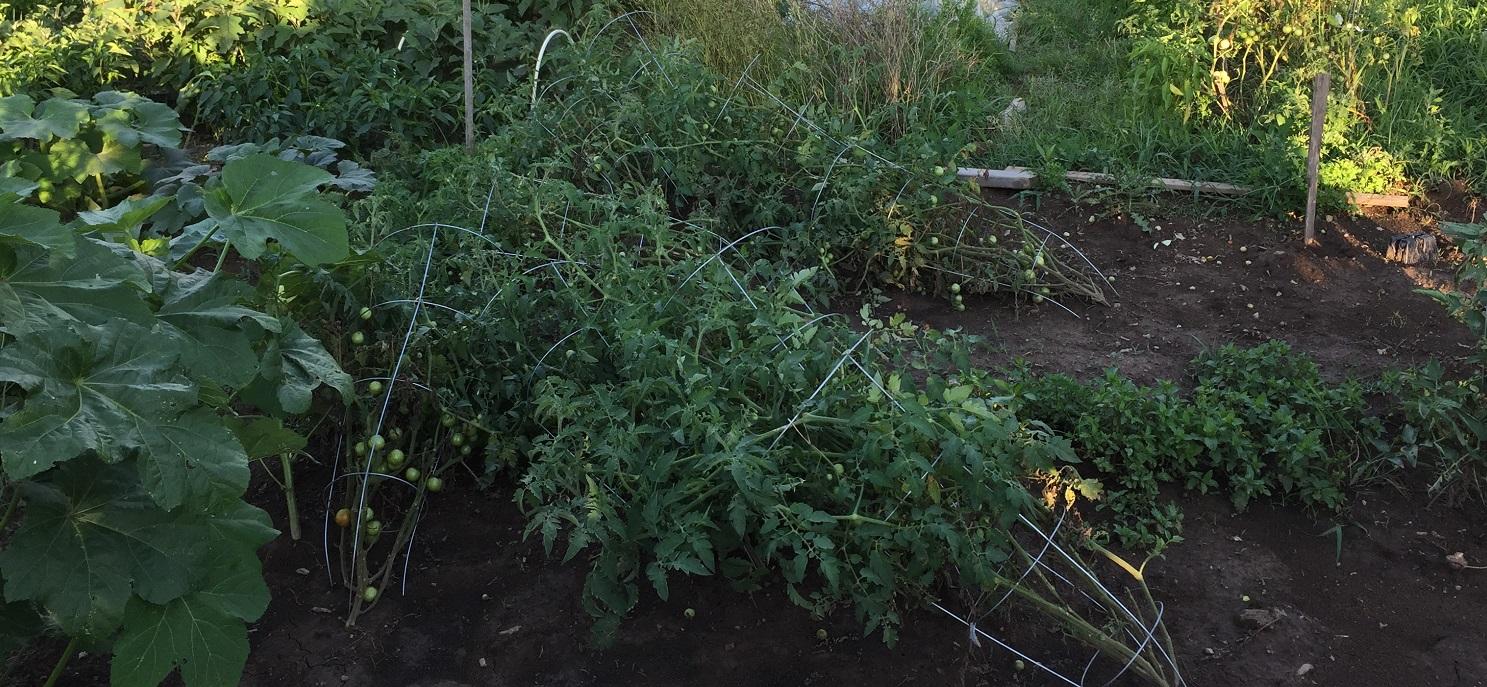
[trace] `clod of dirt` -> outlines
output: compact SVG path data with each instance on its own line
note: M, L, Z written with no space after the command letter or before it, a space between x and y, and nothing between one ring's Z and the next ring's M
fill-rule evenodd
M1297 677L1302 677L1311 672L1314 668L1313 664L1309 663L1304 663L1297 669L1296 674Z
M1238 614L1238 623L1242 626L1252 630L1261 630L1274 624L1285 617L1285 613L1278 609L1245 609Z
M1451 568L1455 570L1487 570L1487 565L1472 565L1468 564L1464 552L1457 552L1445 557Z

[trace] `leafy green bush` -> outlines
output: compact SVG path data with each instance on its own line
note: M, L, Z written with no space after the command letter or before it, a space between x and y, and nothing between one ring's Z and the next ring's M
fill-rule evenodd
M1487 169L1474 167L1468 155L1487 125L1473 95L1454 88L1448 93L1432 82L1450 65L1466 64L1470 70L1487 69L1487 52L1466 48L1460 38L1478 38L1487 21L1479 6L1454 0L1407 4L1388 2L1320 2L1313 0L1210 2L1203 0L1154 0L1140 3L1122 26L1133 38L1130 67L1139 94L1151 102L1150 112L1177 111L1186 123L1239 135L1289 141L1294 178L1300 178L1308 136L1311 76L1319 71L1330 71L1334 80L1324 134L1322 180L1336 195L1344 191L1384 192L1401 186L1406 170L1430 179L1462 174L1480 177ZM1457 55L1423 51L1423 44L1446 41L1463 48ZM1466 168L1457 168L1451 160L1466 161Z
M1085 384L1063 375L1040 377L1021 369L1009 382L1019 416L1038 418L1069 437L1076 450L1107 482L1105 506L1115 517L1109 531L1125 542L1162 545L1180 532L1180 515L1174 505L1160 503L1160 488L1172 483L1203 493L1219 490L1229 493L1235 507L1242 510L1257 497L1275 495L1294 496L1307 505L1336 508L1343 504L1346 488L1366 472L1383 425L1369 415L1364 386L1352 381L1334 385L1321 381L1316 365L1278 340L1247 349L1229 345L1194 360L1193 390L1185 395L1170 381L1142 388L1110 369L1104 378Z
M25 94L0 98L0 190L28 196L34 191L42 204L70 212L113 206L111 200L140 190L148 163L145 156L147 148L174 148L179 145L183 128L173 109L128 92L104 91L85 101L64 93L38 103Z
M209 130L221 140L262 140L308 133L337 138L370 149L391 136L423 141L458 140L461 102L461 18L457 7L421 0L331 0L309 4L292 0L183 0L88 3L65 0L17 9L13 18L0 19L0 52L8 56L0 71L0 94L31 92L58 86L81 92L123 86L175 105L196 128ZM483 102L500 91L522 70L519 59L529 53L548 22L571 25L591 3L583 0L545 0L515 3L479 2L473 4L478 98ZM483 113L479 123L487 129L496 123Z
M222 271L183 271L119 242L118 227L163 208L163 200L134 201L63 224L58 212L25 204L14 193L0 193L0 463L5 506L0 532L16 514L20 522L0 546L6 626L59 632L72 638L62 661L79 645L113 652L112 685L153 687L179 668L187 686L235 684L248 654L246 623L258 619L269 601L255 550L277 534L265 513L242 500L249 481L249 457L243 447L262 444L265 432L285 433L279 421L246 415L251 407L277 418L308 411L314 391L323 384L348 394L349 381L319 343L244 282ZM346 230L340 212L312 195L330 175L302 164L261 156L230 162L206 196L207 220L246 257L256 258L269 248L267 241L309 263L337 261L346 255Z

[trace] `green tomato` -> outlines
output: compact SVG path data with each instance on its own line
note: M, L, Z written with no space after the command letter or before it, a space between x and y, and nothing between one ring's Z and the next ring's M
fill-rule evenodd
M373 586L368 586L363 590L362 597L365 602L370 603L375 601L378 597L379 592L377 588Z
M452 428L456 422L456 418L451 414L445 413L440 420L441 425L446 428Z
M952 294L960 294L962 290L961 284L957 282L958 283L952 283L949 289Z
M465 443L465 437L461 432L456 432L451 435L450 440L451 445L457 447L463 446Z
M1034 261L1034 265L1038 267L1043 267L1046 263L1045 259L1042 253L1040 253L1035 256Z
M374 380L368 384L368 390L371 394L376 395L381 393L383 389L383 382Z
M441 491L443 487L443 482L441 478L435 476L431 476L425 481L425 486L428 492L437 493Z
M371 307L362 307L359 313L360 320L367 321L371 319L373 314Z
M1035 280L1037 275L1034 270L1029 269L1025 271L1023 275L1026 281L1030 282Z
M937 236L931 236L927 239L930 246L936 246L939 244L939 240Z
M368 442L369 448L373 450L380 450L386 446L386 439L379 434L371 436Z
M353 450L356 456L365 456L367 451L367 446L364 441L362 442L358 442L354 445Z
M459 451L461 456L468 456L472 454L472 446L468 445L460 446Z
M366 524L365 531L370 538L375 538L381 535L383 524L377 520L374 520Z
M387 455L387 464L394 469L400 469L404 464L406 460L406 454L400 449L394 449Z
M351 335L350 340L353 345L359 346L365 343L365 336L363 332L357 331Z
M844 474L844 466L839 463L835 463L832 467L833 473L839 476Z
M684 616L688 619L692 619L696 617L696 611L692 608L686 608L684 611Z
M375 515L373 510L371 507L367 507L363 513L363 518L364 522L369 522L375 519Z
M421 477L422 473L415 467L408 467L404 473L404 477L407 481L416 483Z

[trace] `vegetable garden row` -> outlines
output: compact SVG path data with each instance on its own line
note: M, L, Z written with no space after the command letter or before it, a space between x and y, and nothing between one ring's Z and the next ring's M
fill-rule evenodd
M656 2L645 10L568 2L475 5L479 144L471 150L438 145L458 135L458 9L417 2L312 5L197 0L147 4L1 4L0 43L18 57L0 68L0 653L57 651L50 687L77 651L109 654L112 685L238 685L250 651L249 629L271 602L257 551L276 537L325 541L325 571L346 602L334 611L355 627L408 583L407 569L430 504L505 485L551 557L585 561L582 601L598 644L613 640L644 595L667 599L682 576L723 576L742 588L776 588L819 617L845 611L892 645L909 610L935 603L952 587L979 599L967 618L1008 603L1101 656L1100 673L1162 686L1187 684L1141 561L1181 539L1172 489L1229 494L1237 510L1266 497L1337 510L1360 485L1422 474L1433 497L1481 503L1487 370L1487 253L1480 225L1448 225L1458 288L1430 293L1481 339L1470 360L1339 383L1283 343L1215 349L1195 360L1192 385L1140 386L1117 374L1091 381L974 365L975 336L933 329L879 308L893 290L931 294L963 312L969 299L1008 313L1111 301L1121 284L1068 237L956 178L957 167L1017 153L979 82L1010 56L968 5L932 14L904 2L875 11L758 10L738 33L717 32L708 4ZM1233 115L1229 99L1190 98L1186 80L1166 116ZM284 521L244 498L254 480L282 485ZM1480 20L1471 9L1440 3L1438 24ZM532 60L550 21L572 34ZM1329 2L1282 3L1299 16L1331 16ZM1448 158L1478 143L1449 137L1429 149ZM1279 81L1276 52L1256 88ZM1056 167L1069 158L1007 160ZM1481 114L1462 104L1453 126Z

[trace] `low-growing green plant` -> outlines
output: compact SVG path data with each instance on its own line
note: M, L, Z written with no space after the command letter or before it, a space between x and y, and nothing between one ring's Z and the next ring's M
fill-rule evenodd
M15 193L0 193L0 484L6 506L0 518L0 565L7 632L14 622L38 635L56 632L71 638L52 677L79 646L112 653L111 684L144 687L157 685L178 669L187 686L236 684L249 651L246 624L260 617L269 600L255 550L276 535L267 514L242 500L249 480L249 447L293 446L292 436L277 421L257 419L252 410L280 417L308 411L313 392L323 384L349 394L349 381L320 344L270 302L257 299L250 285L220 269L183 271L132 248L96 218L146 215L149 205L112 208L64 224L56 211L25 204ZM307 195L330 176L312 167L263 156L229 162L208 198L209 220L247 258L278 250L311 263L338 260L346 255L345 222L334 208L322 215L303 211L322 202Z
M1487 501L1487 402L1487 289L1487 226L1448 223L1443 226L1459 252L1457 280L1450 290L1420 290L1443 305L1477 337L1477 349L1464 374L1450 375L1438 361L1417 370L1402 371L1385 379L1385 388L1396 396L1405 422L1399 434L1394 460L1400 467L1430 467L1438 472L1428 486L1433 495L1447 494L1457 501L1467 496Z
M1279 340L1246 349L1228 345L1193 361L1193 389L1185 393L1171 381L1140 387L1112 369L1101 379L1085 384L1063 375L1036 376L1021 368L1009 383L1020 415L1039 418L1068 436L1079 454L1092 464L1106 483L1104 506L1114 517L1107 530L1125 543L1162 546L1180 533L1180 514L1174 504L1161 502L1160 488L1172 484L1203 493L1226 492L1239 510L1261 496L1291 496L1310 506L1336 508L1344 504L1346 488L1367 475L1383 425L1369 414L1365 387L1356 382L1324 383L1315 364Z

